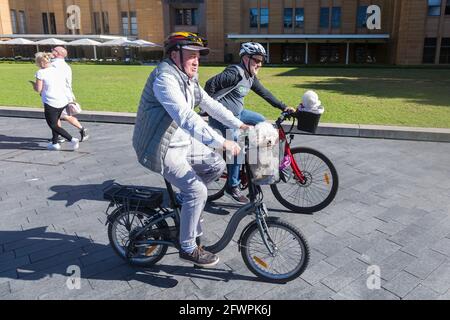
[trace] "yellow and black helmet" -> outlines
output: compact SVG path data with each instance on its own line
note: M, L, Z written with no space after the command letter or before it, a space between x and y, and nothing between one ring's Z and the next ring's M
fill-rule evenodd
M201 55L206 55L210 53L210 49L206 47L207 43L206 39L202 38L198 34L190 32L175 32L170 34L167 38L164 43L164 47L166 54L167 54L174 50L178 50L182 48L190 50L199 51Z

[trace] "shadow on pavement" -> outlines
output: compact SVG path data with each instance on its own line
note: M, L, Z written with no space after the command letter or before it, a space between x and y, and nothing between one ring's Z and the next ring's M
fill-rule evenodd
M256 277L240 275L232 271L218 268L212 269L204 269L187 266L158 264L148 268L130 266L116 254L109 245L95 243L91 239L48 231L46 226L22 231L0 231L0 243L4 251L0 256L0 278L7 278L33 281L59 275L73 277L73 266L78 266L80 271L79 278L84 279L130 281L134 280L162 288L173 288L179 283L173 276L179 276L227 282L233 280L258 281Z
M13 137L0 134L0 150L46 150L46 147L40 145L41 142L46 144L50 141L44 138L28 137Z

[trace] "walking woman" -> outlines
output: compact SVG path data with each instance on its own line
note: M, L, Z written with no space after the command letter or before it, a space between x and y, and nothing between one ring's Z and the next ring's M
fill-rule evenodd
M79 141L77 138L73 138L68 132L58 125L58 121L64 109L70 101L67 98L63 73L56 68L52 67L51 62L51 53L40 52L36 54L36 65L41 68L36 72L36 82L33 84L34 90L40 94L44 105L45 120L52 131L52 142L50 142L47 148L56 151L62 149L58 141L58 135L60 135L69 141L71 150L76 150L79 146Z

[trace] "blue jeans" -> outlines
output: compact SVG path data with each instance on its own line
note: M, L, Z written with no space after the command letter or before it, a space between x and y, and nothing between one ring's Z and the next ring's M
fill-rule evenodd
M236 116L239 119L244 123L248 125L255 125L265 121L265 117L258 113L244 109L243 109L240 114ZM239 186L240 182L240 164L235 162L232 164L227 164L228 178L227 183L229 187L234 187ZM224 125L220 122L210 117L209 120L209 124L212 128L220 130L223 136L226 137L226 129L230 129ZM238 140L238 130L234 129L233 132L233 140L236 141Z

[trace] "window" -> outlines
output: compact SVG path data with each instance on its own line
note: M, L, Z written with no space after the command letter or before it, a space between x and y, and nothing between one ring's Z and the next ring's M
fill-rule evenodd
M306 45L304 44L286 44L284 45L283 46L283 63L289 63L304 64L305 62L305 55Z
M303 28L304 26L304 9L302 8L296 8L295 11L295 27L298 28Z
M329 15L330 11L329 8L320 8L320 28L329 28Z
M17 33L17 22L16 11L14 10L10 10L11 19L12 31L14 34Z
M176 9L175 14L176 25L197 25L198 23L198 9L194 8L190 9ZM136 33L137 31L137 22L136 24Z
M27 33L26 22L25 12L23 11L19 11L19 33L23 34Z
M93 18L94 26L94 31L96 34L100 34L102 33L101 31L100 14L99 12L94 12L93 14L94 20Z
M320 63L338 63L340 60L339 47L336 45L321 45L319 48L319 55Z
M121 12L121 19L123 35L128 36L129 32L129 27L128 12Z
M423 63L434 63L435 61L436 52L437 48L437 38L425 38L423 56Z
M131 28L131 35L138 35L138 31L137 20L136 12L130 12Z
M269 9L267 8L261 8L260 11L261 16L260 19L260 27L263 28L268 28L269 22Z
M293 8L285 8L284 11L284 28L292 28L293 24L292 22L293 20Z
M50 14L49 12L50 24L50 28L51 34L55 34L57 33L56 26L55 14L51 12Z
M103 29L103 33L105 34L109 34L110 30L109 29L109 17L108 12L102 12L102 17Z
M445 10L445 15L450 15L450 0L447 0Z
M367 19L367 10L368 6L360 6L358 7L357 16L357 28L364 28L368 25L366 25Z
M376 53L376 46L371 44L365 44L367 45L361 44L356 44L355 47L355 62L365 64L376 63L377 61L375 53Z
M258 26L258 9L256 8L251 8L250 11L250 28L257 28Z
M43 12L42 15L43 29L43 33L45 34L49 34L49 26L48 22L47 13Z
M341 26L341 7L333 7L332 10L332 21L331 19L332 28L340 28Z
M441 0L428 0L428 16L440 16L441 14Z
M441 44L440 59L440 63L443 64L450 64L450 38L442 38Z

